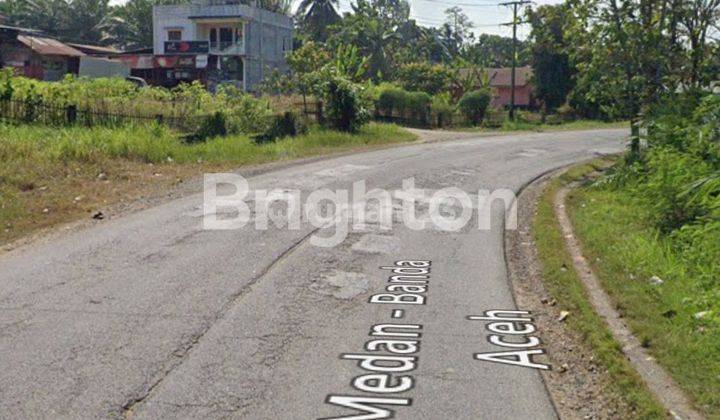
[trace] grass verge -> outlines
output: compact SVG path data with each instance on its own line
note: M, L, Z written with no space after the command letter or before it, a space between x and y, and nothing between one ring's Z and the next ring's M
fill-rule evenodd
M415 140L415 135L394 125L371 123L354 135L316 128L306 135L260 145L255 144L250 138L242 136L219 138L191 144L184 143L171 131L159 126L128 127L115 129L103 128L60 128L20 125L0 125L0 245L42 228L78 219L113 204L159 193L186 179L199 176L204 172L227 170L247 165L294 159Z
M553 201L558 189L570 181L578 179L588 173L595 171L602 162L577 166L561 177L551 181L539 199L536 216L533 221L533 233L542 269L542 274L546 288L560 307L572 313L566 320L567 325L579 334L593 351L599 364L607 370L611 380L608 391L618 396L634 413L633 418L651 419L664 418L665 412L662 406L656 401L639 376L627 360L601 317L596 313L587 297L583 284L572 267L572 260L567 250L560 226L554 214Z
M485 132L504 132L523 131L546 132L568 131L581 130L603 129L624 128L629 128L629 122L625 121L613 122L607 122L595 120L580 120L558 124L544 124L520 121L512 122L506 119L501 127L496 128L478 127L467 127L457 129L460 131Z
M648 206L630 191L620 188L584 187L576 190L569 196L567 205L576 234L583 244L584 253L589 259L603 286L626 319L633 332L657 361L668 371L675 381L688 395L696 407L709 418L720 419L720 324L710 311L706 311L709 286L704 283L702 274L720 262L703 259L701 250L680 247L671 236L659 234L651 221ZM654 276L661 279L662 283L651 281ZM720 297L720 292L716 288L715 296Z

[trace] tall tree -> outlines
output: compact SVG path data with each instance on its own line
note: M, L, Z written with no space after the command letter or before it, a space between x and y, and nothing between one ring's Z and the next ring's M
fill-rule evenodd
M571 68L567 51L566 39L564 35L564 26L568 15L567 10L567 5L547 5L541 6L535 10L528 8L526 14L532 28L530 35L532 56L531 61L534 72L535 84L535 94L542 102L546 112L550 112L564 103L568 94L572 88L572 80L573 72Z
M489 67L511 67L513 50L512 38L489 34L480 34L476 42L469 45L462 52L463 58L473 63ZM518 41L518 65L523 66L530 64L530 52L529 43L525 41Z
M101 43L106 39L105 32L105 27L106 19L109 14L109 0L71 0L65 27L58 30L59 34L63 39L83 43Z
M446 20L442 28L443 33L449 48L457 55L465 45L474 39L474 35L471 28L475 27L468 17L458 5L445 10Z
M385 20L387 15L381 12L384 10L376 5L379 0L358 0L352 7L354 12L345 14L341 25L335 25L334 34L331 44L345 43L356 46L362 55L369 58L367 76L377 81L391 77L394 67L392 60L394 47L398 47L400 39L399 23L391 20Z
M329 33L328 28L340 22L341 18L336 9L339 4L338 0L302 0L297 10L296 14L301 30L312 40L322 42L326 41Z
M679 21L682 33L688 40L690 54L689 67L686 72L686 82L692 86L697 87L703 82L707 83L711 80L703 80L703 68L707 63L711 50L708 44L708 38L713 30L720 30L720 0L686 0L681 3L681 8Z

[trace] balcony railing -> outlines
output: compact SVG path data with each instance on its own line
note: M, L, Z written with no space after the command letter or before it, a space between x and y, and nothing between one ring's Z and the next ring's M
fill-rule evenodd
M245 54L245 50L244 41L230 42L210 41L210 52L214 54L229 55L240 55Z

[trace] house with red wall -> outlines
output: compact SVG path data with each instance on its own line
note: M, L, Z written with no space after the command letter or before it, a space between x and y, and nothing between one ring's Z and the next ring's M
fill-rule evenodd
M511 102L512 88L511 68L486 68L487 79L493 93L493 97L491 103L491 107L496 108L508 108ZM515 106L523 108L534 108L536 104L534 96L534 87L532 81L533 72L531 66L525 66L516 68L515 81Z

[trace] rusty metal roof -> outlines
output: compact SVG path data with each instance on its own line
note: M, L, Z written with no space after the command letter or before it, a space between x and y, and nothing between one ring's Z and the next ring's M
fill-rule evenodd
M68 43L66 44L84 53L89 54L117 54L122 52L114 47L108 46L104 46L84 44L74 43Z
M18 41L27 46L40 55L52 55L78 57L86 55L85 54L55 39L33 36L21 35L17 37Z

